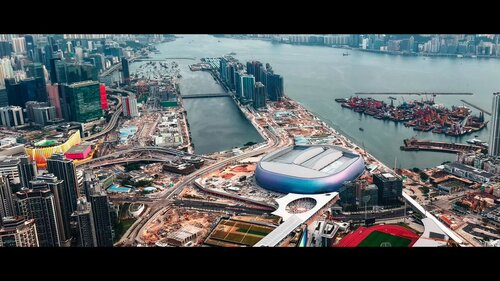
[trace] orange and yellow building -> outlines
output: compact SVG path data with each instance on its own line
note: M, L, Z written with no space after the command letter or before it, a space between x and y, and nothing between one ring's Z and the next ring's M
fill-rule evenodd
M44 139L33 144L25 147L25 152L31 159L35 160L38 168L45 169L47 165L46 161L55 153L64 153L70 149L73 146L81 143L80 130L76 130L69 133L69 135L65 141Z

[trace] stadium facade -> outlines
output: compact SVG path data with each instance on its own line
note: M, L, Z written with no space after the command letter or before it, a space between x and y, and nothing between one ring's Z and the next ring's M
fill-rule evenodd
M359 177L365 170L365 164L363 158L358 154L345 148L331 145L295 145L279 150L264 157L258 164L255 173L255 177L259 186L274 191L284 193L315 194L339 191L338 190L346 181L352 181Z

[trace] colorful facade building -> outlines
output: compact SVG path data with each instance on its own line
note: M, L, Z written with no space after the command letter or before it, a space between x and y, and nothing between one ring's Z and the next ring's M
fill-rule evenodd
M25 146L25 150L26 154L31 158L29 159L35 160L38 168L46 168L47 165L46 160L51 157L55 153L64 153L68 151L73 146L81 143L80 131L78 130L68 132L67 138L58 139L56 140L48 139L44 139Z

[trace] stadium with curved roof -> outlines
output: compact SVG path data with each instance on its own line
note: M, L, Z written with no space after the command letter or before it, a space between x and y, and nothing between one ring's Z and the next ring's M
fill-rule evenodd
M262 187L274 191L285 193L314 194L338 191L345 181L352 181L359 177L363 172L365 168L365 163L361 156L352 151L341 147L330 145L295 145L279 150L264 157L258 164L255 173L256 182Z

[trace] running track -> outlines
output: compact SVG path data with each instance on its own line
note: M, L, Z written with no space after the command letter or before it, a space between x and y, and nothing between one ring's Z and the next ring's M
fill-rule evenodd
M420 238L417 234L406 228L401 226L393 225L378 225L370 227L367 228L363 227L359 227L356 231L352 232L342 239L336 247L356 247L360 243L374 231L378 231L395 236L406 238L412 240L408 246L410 247Z

